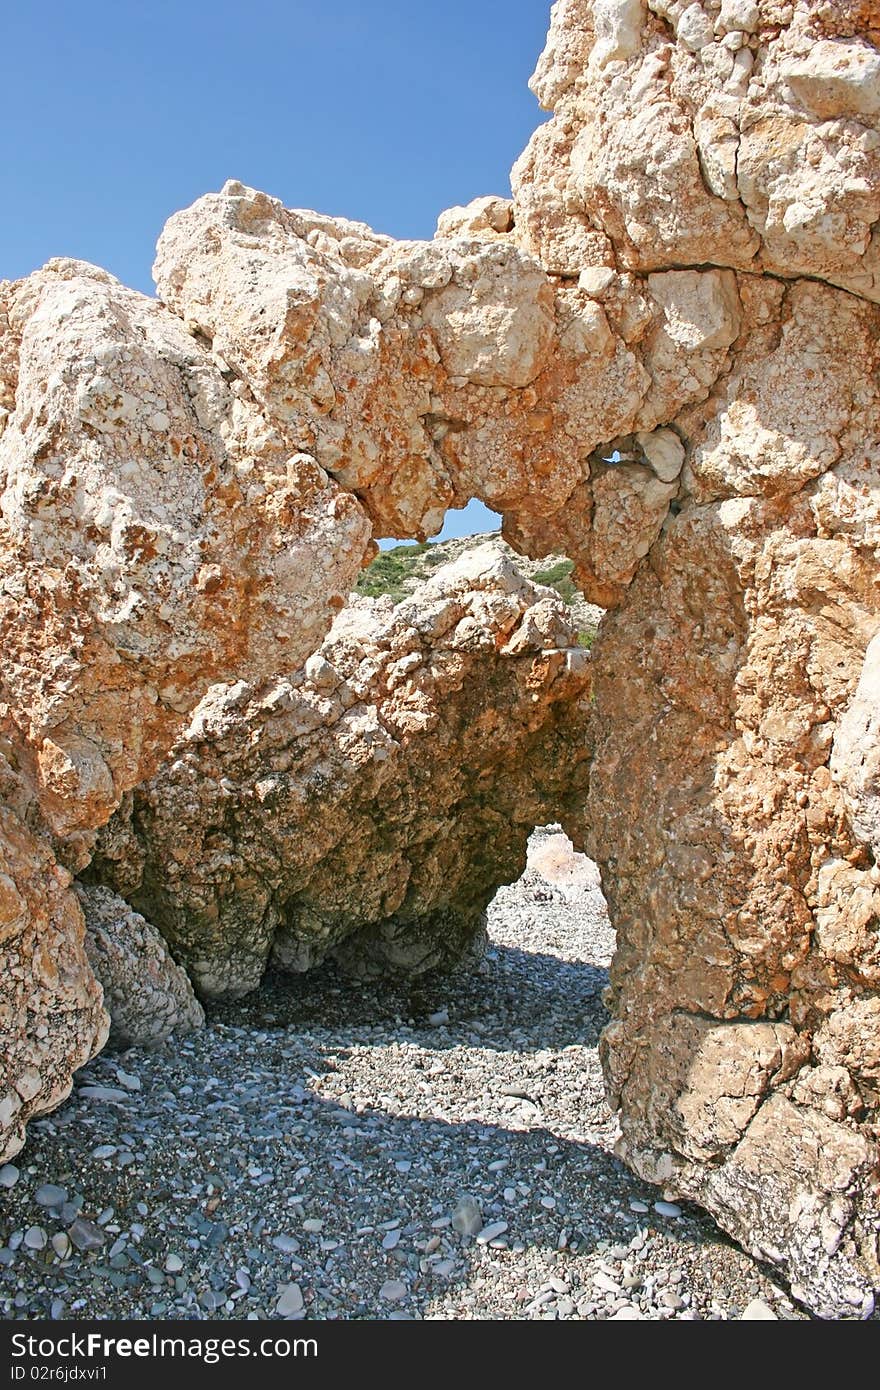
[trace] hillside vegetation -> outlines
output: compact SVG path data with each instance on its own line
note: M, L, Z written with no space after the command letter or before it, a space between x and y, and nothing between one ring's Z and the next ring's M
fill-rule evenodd
M516 554L501 538L497 531L444 541L412 542L402 543L381 552L371 564L363 570L356 584L356 592L373 598L388 594L396 604L405 598L430 577L436 568L457 558L466 551L491 540L511 556L522 573L534 582L554 589L571 608L579 627L579 640L583 646L591 646L603 610L587 603L572 581L573 561L563 556L549 556L537 561Z

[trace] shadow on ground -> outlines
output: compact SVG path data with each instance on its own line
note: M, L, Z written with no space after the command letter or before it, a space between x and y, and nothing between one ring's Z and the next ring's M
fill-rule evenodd
M494 944L478 967L445 974L430 974L411 980L357 983L330 962L299 977L270 970L259 990L241 1000L207 1003L209 1019L232 1025L274 1029L315 1027L365 1028L403 1025L431 1028L431 1046L453 1047L471 1040L506 1051L526 1047L561 1047L576 1043L593 1047L608 1017L600 998L609 978L607 970L586 962L565 961L553 955ZM445 1010L449 1013L449 1024L431 1027L427 1020Z

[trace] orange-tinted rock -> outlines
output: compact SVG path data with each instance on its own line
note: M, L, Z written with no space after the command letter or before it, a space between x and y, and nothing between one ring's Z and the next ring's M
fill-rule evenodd
M134 794L101 835L93 869L158 926L204 996L238 995L257 987L268 960L290 971L304 971L331 954L353 973L418 972L453 963L482 942L485 908L499 884L516 878L524 867L527 833L566 805L588 758L589 659L558 596L528 582L491 543L444 567L396 609L389 600L358 599L340 615L320 649L297 674L258 690L241 684L216 691L199 706L186 737L173 748L170 764Z

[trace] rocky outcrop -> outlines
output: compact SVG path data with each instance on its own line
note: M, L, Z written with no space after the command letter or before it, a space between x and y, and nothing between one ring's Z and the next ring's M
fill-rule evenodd
M95 833L128 790L153 772L198 700L215 681L248 675L259 680L307 657L344 601L369 546L369 524L361 506L304 453L291 454L249 398L190 333L156 302L127 290L101 269L57 260L24 281L0 285L0 746L3 774L5 876L9 886L0 920L0 974L4 980L4 1041L0 1101L0 1150L15 1151L27 1117L55 1104L70 1090L72 1071L102 1045L108 1028L100 991L83 950L83 921L67 872L87 864Z
M719 265L741 270L823 279L878 303L878 198L880 194L880 150L876 147L879 16L872 2L848 0L832 5L806 0L646 0L561 0L554 6L548 43L532 80L533 90L554 118L538 130L513 171L515 225L523 242L552 274L577 277L586 266L607 265L638 276L685 266Z
M21 979L50 914L61 955L80 970L82 920L47 844L78 870L120 798L150 778L212 684L248 681L245 723L231 695L208 697L221 731L271 727L260 684L296 667L317 644L367 548L367 534L432 534L446 509L476 495L504 514L505 535L521 552L569 554L587 599L611 608L595 647L591 769L569 768L564 822L600 863L619 942L604 1058L626 1158L644 1175L702 1202L750 1249L787 1269L797 1293L825 1316L861 1316L880 1285L876 1172L878 1109L875 637L880 630L877 349L880 338L880 124L876 96L880 15L868 0L831 5L798 0L559 0L533 86L551 115L513 170L513 200L484 199L442 217L434 241L396 243L362 226L293 210L234 181L171 219L158 245L159 305L126 292L102 272L64 261L0 292L1 730L9 771L9 962ZM97 1043L102 1026L95 985L84 978L58 1023L58 1039L26 1044L15 1022L7 1120L18 1135L31 1073L37 1109L63 1091L62 1074ZM216 779L217 861L204 871L207 926L240 883L222 877L240 836ZM291 928L289 960L311 960L312 942L338 943L330 880ZM157 774L193 787L194 825L204 826L212 731L197 736L205 767ZM257 763L230 749L242 788L259 800ZM393 916L403 903L394 855L387 863ZM368 937L388 914L370 907Z
M34 835L8 807L0 804L0 956L3 970L0 992L0 1155L14 1155L24 1142L26 1123L33 1117L58 1105L71 1091L73 1069L101 1047L107 1038L108 1020L102 1004L102 992L86 957L84 920L71 884L71 875L56 860L44 838Z
M172 959L165 940L153 926L104 886L77 884L76 892L86 923L85 949L90 963L104 991L104 1002L110 1016L109 1043L115 1047L150 1046L203 1025L205 1017L186 972Z
M525 245L560 274L639 287L656 297L658 282L705 296L687 319L712 343L714 323L736 323L726 365L699 369L700 389L686 405L667 394L663 416L686 453L670 514L595 645L595 746L589 798L572 830L599 860L618 943L604 1059L610 1094L621 1113L621 1153L641 1174L702 1203L755 1254L786 1266L797 1294L825 1316L863 1315L879 1284L877 1162L877 906L875 894L873 638L878 629L878 447L876 234L880 203L877 115L860 77L876 68L877 15L867 6L770 5L560 3L534 85L556 115L538 133L514 173L514 219ZM692 356L697 338L667 296L667 336ZM649 360L656 397L666 348Z
M197 339L155 302L125 289L104 272L77 262L57 261L24 281L0 288L2 403L8 410L0 442L3 543L0 583L3 725L45 823L73 862L88 853L88 832L103 823L124 792L151 774L205 689L215 682L247 674L258 680L303 660L320 640L358 573L370 534L357 500L339 490L308 455L291 451Z
M285 970L304 971L331 954L353 973L447 967L481 943L485 908L499 883L515 879L524 867L528 832L579 793L571 776L588 758L589 657L557 596L524 580L505 556L489 543L442 568L410 599L395 607L389 600L356 599L337 619L322 646L299 673L256 690L243 684L218 689L203 701L166 767L133 794L102 833L91 872L112 885L158 926L204 996L241 995L257 986L269 959Z
M612 972L615 1018L603 1040L610 1092L621 1113L623 1155L644 1175L705 1204L760 1257L788 1259L798 1295L829 1315L864 1307L876 1269L874 1092L876 904L871 863L828 768L836 717L844 713L861 664L861 649L874 624L876 562L833 537L818 535L810 498L736 498L684 508L632 586L626 605L609 621L596 650L596 743L589 808L577 827L600 861L612 917L618 926L618 952ZM614 719L614 706L625 699L629 719Z
M361 498L378 534L423 536L438 530L447 507L463 505L474 494L505 515L505 531L516 547L540 555L559 550L576 560L578 582L589 600L603 605L618 599L668 514L683 456L666 430L655 440L654 425L704 394L725 368L743 316L733 272L671 272L641 286L613 277L599 298L576 282L551 279L511 231L495 231L478 210L444 220L433 243L394 243L356 224L340 224L284 208L278 201L233 182L170 219L159 242L155 271L161 298L197 333L210 341L293 449L309 451L334 478Z

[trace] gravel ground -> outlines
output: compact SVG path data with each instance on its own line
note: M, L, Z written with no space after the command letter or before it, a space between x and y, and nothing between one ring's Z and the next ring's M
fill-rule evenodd
M733 1246L703 1213L668 1203L613 1158L616 1124L604 1100L596 1040L605 1018L601 997L613 942L594 868L546 829L535 833L524 878L499 892L490 913L490 947L478 970L393 988L352 986L327 967L297 981L278 976L248 1000L214 1009L206 1030L170 1047L102 1055L77 1075L74 1096L59 1110L31 1126L27 1147L0 1172L0 1314L8 1318L640 1319L804 1318L773 1275Z

